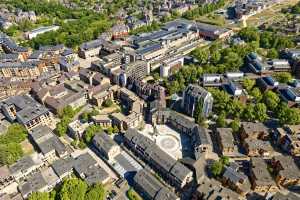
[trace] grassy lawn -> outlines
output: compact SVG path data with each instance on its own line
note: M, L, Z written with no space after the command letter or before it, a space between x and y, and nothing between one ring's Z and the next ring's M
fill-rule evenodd
M143 200L143 199L134 189L130 188L127 192L127 196L129 199L130 200Z
M21 141L21 145L24 155L29 155L33 153L34 151L34 149L32 145L27 138L26 141L25 139L22 143Z
M100 115L109 114L120 111L121 109L121 108L118 104L114 103L112 103L114 104L109 107L101 107L103 108L99 109L99 113Z
M281 9L286 8L295 4L298 3L298 0L287 0L275 5L263 11L262 12L248 18L247 21L247 25L250 26L258 26L262 24L262 23L279 21L280 20L284 18L285 16L282 12L281 14Z
M226 21L224 17L224 16L212 14L209 15L205 16L202 16L197 19L198 22L206 23L214 25L223 26L225 25Z

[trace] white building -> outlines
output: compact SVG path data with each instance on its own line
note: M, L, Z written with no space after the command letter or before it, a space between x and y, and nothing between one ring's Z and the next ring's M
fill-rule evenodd
M76 120L72 122L68 125L68 130L71 137L75 139L77 139L81 138L85 130L89 127L89 123L82 123L78 120Z
M36 37L40 34L41 34L51 31L55 31L59 29L59 26L49 26L45 27L40 27L29 32L27 32L25 33L25 37L30 40Z

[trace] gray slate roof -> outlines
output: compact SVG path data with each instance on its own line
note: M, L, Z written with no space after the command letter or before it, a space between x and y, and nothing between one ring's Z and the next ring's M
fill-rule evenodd
M74 162L74 158L70 156L68 157L57 160L52 163L52 167L56 174L60 177L64 174L68 172L72 171Z
M33 160L30 156L24 156L15 163L10 166L10 170L12 173L16 173L20 172L25 171L35 165L34 161Z
M138 172L137 173L134 178L134 182L146 192L152 199L157 200L174 200L179 198L173 193L166 188L153 176L147 170L143 169Z
M101 132L103 133L96 134L93 138L93 144L99 149L101 149L106 152L109 152L111 148L112 148L117 145L115 141L106 134L107 133Z

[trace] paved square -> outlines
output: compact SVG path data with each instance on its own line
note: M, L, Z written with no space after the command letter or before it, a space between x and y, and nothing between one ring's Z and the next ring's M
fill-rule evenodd
M140 132L151 139L163 150L171 156L175 158L176 159L181 159L182 157L182 150L180 134L178 132L166 125L156 125L155 129L151 124L146 124L144 129Z

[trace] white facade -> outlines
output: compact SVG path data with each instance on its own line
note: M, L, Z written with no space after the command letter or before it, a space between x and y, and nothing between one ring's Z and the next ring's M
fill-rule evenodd
M40 34L41 34L51 31L55 31L59 29L59 26L49 26L47 27L41 27L26 33L25 32L25 37L30 40L36 37Z

